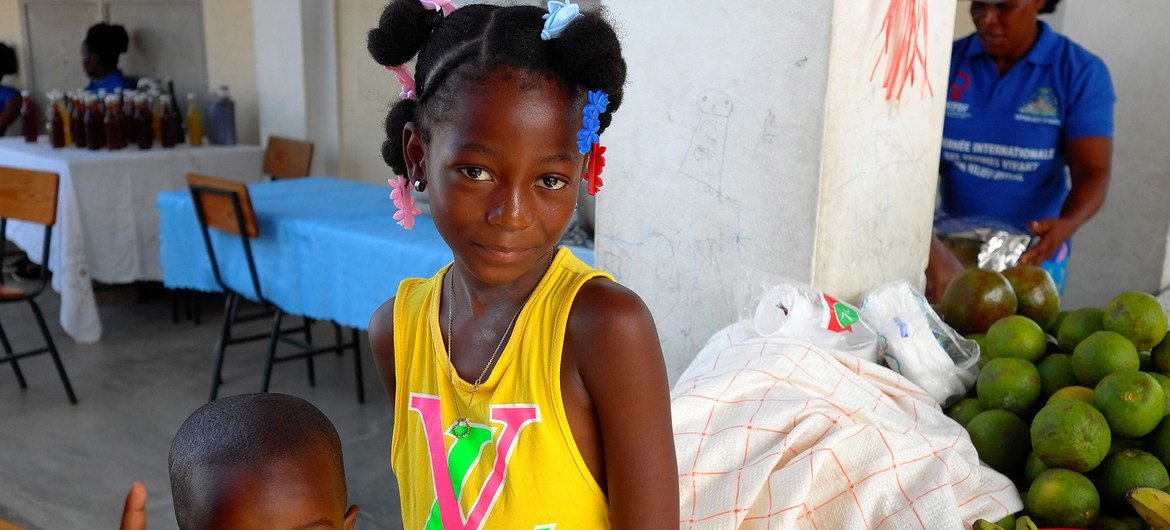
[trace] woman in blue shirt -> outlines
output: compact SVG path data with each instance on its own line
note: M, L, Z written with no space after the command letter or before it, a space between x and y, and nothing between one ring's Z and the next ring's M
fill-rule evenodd
M22 100L20 93L12 87L0 84L0 137L4 136L8 127L19 117ZM14 49L0 42L0 82L5 76L17 73L17 60Z
M1060 0L988 0L972 2L971 13L977 33L956 42L953 49L940 164L941 212L947 216L991 219L1039 236L1039 242L1022 255L1018 263L1045 267L1063 292L1070 236L1102 208L1111 174L1114 93L1107 68L1100 59L1037 19L1039 14L1052 12ZM927 296L939 300L947 285L964 268L937 238L933 238L927 272Z
M81 56L83 69L91 81L85 90L91 92L96 92L102 89L112 93L118 88L129 89L134 87L118 67L119 56L128 50L129 40L128 34L123 26L99 23L89 28L81 47Z

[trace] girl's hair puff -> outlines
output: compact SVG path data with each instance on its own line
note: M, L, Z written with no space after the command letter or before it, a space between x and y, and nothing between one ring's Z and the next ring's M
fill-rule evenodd
M606 129L622 100L626 68L615 29L599 14L587 13L571 23L559 37L545 42L540 36L545 10L534 6L499 6L478 4L461 7L446 17L422 6L418 0L393 0L383 11L377 27L369 31L367 44L371 57L384 66L400 65L417 56L415 75L417 100L403 99L391 107L385 122L387 138L382 147L383 158L396 174L405 175L406 170L402 147L402 132L406 123L415 121L425 138L428 125L437 120L456 99L451 80L481 80L501 67L513 67L560 82L579 103L574 110L579 112L587 90L604 90L609 96L609 107L599 117L601 133Z

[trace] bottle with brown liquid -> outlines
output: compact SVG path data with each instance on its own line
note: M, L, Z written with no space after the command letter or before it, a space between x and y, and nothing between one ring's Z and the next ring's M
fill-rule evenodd
M65 147L65 125L63 117L59 111L59 96L55 93L50 93L49 100L46 110L46 126L51 146L56 149Z
M104 120L105 131L107 148L111 150L118 150L123 149L126 145L125 138L123 134L122 115L122 106L118 95L107 96L106 103L106 114Z
M104 128L104 117L97 96L89 95L86 99L87 108L84 117L86 142L88 150L98 150L105 147Z
M202 118L196 98L195 94L189 92L186 97L188 106L186 119L188 142L189 146L201 146L203 137L202 126Z
M153 129L153 119L149 104L148 96L141 94L135 97L133 118L134 126L134 136L138 147L143 150L150 149L154 140Z
M75 93L70 105L70 126L73 145L79 148L85 148L87 144L84 118L86 109L83 95L79 93Z
M177 130L176 130L178 119L174 112L172 105L171 97L164 93L160 98L160 113L159 118L161 138L160 142L163 148L173 148L177 139Z
M26 90L21 92L22 100L22 107L20 115L22 120L22 133L26 142L31 143L35 143L39 134L37 114L33 100L29 91Z
M122 131L124 141L127 147L135 143L135 135L133 115L134 115L134 101L136 94L136 90L125 90L122 94L122 107L121 111Z

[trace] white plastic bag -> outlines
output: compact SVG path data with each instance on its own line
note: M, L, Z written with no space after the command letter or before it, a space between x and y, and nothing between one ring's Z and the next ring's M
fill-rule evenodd
M883 349L879 335L862 320L857 308L800 282L787 278L759 273L755 273L750 284L746 289L747 299L744 317L748 320L750 329L760 336L769 337L779 336L804 341L822 348L844 351L863 359L877 363L881 361Z
M920 293L902 279L882 285L867 294L861 306L861 317L886 340L885 362L890 368L919 385L945 407L964 395L977 379L977 364L980 352L978 343L964 338L944 323L933 310Z

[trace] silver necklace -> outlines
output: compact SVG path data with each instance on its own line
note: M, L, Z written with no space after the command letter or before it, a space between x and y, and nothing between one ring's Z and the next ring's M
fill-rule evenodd
M475 395L482 384L489 369L499 354L513 326L532 294L530 292L502 332L500 340L492 354L479 375L472 384L472 388L467 405L467 414L462 409L457 394L452 356L453 327L454 285L453 274L449 283L447 328L448 332L446 344L448 363L447 371L452 388L457 418L451 432L458 438L465 438L471 433L471 423L469 417ZM546 268L546 274L556 254L555 249Z

